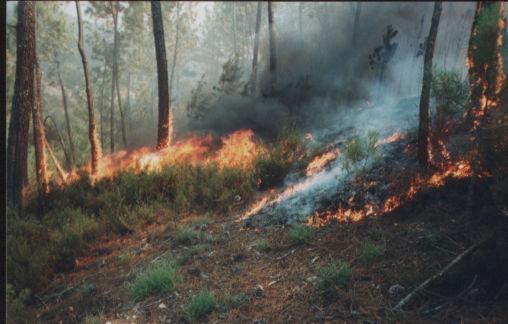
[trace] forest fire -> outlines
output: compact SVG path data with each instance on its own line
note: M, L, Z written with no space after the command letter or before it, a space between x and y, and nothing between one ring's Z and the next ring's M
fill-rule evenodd
M378 141L376 144L377 145L390 144L401 140L404 139L405 135L398 131L393 134L383 139Z
M106 155L102 158L100 165L99 173L95 180L103 178L109 178L122 171L127 171L138 173L143 171L150 172L158 172L165 166L173 164L203 164L214 163L220 168L234 167L244 169L248 169L252 167L253 162L258 155L266 151L264 148L255 142L255 134L249 129L242 129L221 138L222 145L216 152L212 152L212 143L213 139L211 135L207 135L203 137L194 136L177 142L169 147L159 150L155 150L149 147L144 147L130 151L123 150L112 154ZM67 177L67 183L71 182L79 177L76 172ZM90 166L88 165L82 169L90 172Z
M311 176L323 170L323 168L338 157L340 153L340 149L336 149L331 151L330 151L320 155L314 158L308 165L306 169L306 176Z

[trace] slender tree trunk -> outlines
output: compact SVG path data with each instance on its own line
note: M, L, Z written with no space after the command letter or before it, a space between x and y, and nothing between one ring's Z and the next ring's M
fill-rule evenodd
M72 135L72 134L68 109L67 99L64 85L61 77L59 60L55 52L55 58L57 69L57 74L62 94L62 98L64 109L66 125L67 134L69 142L70 152L70 164L68 165L69 169L74 169L75 165L76 157L74 141Z
M101 147L105 147L105 142L104 121L104 98L105 94L106 78L107 62L107 58L105 54L104 57L104 63L102 77L101 96L100 103L100 107L99 111L100 115L100 133ZM106 42L104 38L103 40L103 44L104 50L106 47Z
M45 146L45 132L42 118L41 99L41 72L37 62L36 64L36 73L34 83L35 89L34 93L35 97L34 103L32 106L33 131L35 151L35 161L36 177L38 185L39 197L39 203L40 211L43 211L44 200L48 190L48 185L47 164L44 146Z
M131 80L131 73L129 70L128 75L127 96L126 113L126 117L127 123L130 129L132 129L131 110L130 96Z
M82 60L85 78L86 91L88 106L89 128L89 138L91 149L91 173L94 178L98 173L100 160L102 156L102 151L98 137L95 121L94 113L93 100L92 85L90 77L90 69L84 47L83 24L81 18L81 13L79 1L76 1L77 14L78 20L78 47Z
M262 2L258 2L257 5L256 21L255 32L255 37L253 53L252 70L251 80L250 81L251 85L250 90L250 94L254 96L256 95L257 76L258 62L258 58L259 40L261 20L262 8Z
M48 128L47 123L48 120L51 120L52 123L56 133L59 140L60 145L64 154L64 156L68 165L70 164L70 160L69 155L65 147L65 145L62 137L57 126L57 125L54 120L50 115L49 115L44 118L44 128L46 129ZM45 137L45 141L49 143L48 139L46 138Z
M45 148L47 149L50 156L57 171L57 173L64 184L66 183L67 179L67 174L61 166L58 160L53 152L49 143L45 138Z
M23 1L18 3L17 14L18 20L16 28L17 41L16 60L16 70L13 99L12 109L9 128L7 154L6 158L7 166L7 204L21 212L23 207L24 196L23 192L23 188L27 174L27 162L28 140L31 107L34 100L34 82L36 67L36 61L35 16L34 3L31 1Z
M276 72L276 50L274 30L273 23L274 25L273 17L272 2L270 0L268 3L269 37L269 41L270 53L269 59L270 81L270 89L272 93L275 89L275 85L277 81Z
M119 48L118 25L118 21L119 5L117 0L115 3L115 8L113 12L114 32L114 48L113 52L114 57L113 64L114 64L113 71L113 76L115 79L115 84L117 96L118 106L120 114L121 125L122 139L123 146L127 148L127 143L125 123L124 113L122 107L121 100L121 96L119 88L119 68L118 66L120 58Z
M159 104L158 132L157 145L157 149L162 149L168 147L171 143L172 131L170 107L169 104L169 96L166 52L165 48L163 23L162 16L161 6L160 2L152 1L151 5L153 24L154 37L156 53L158 82Z
M116 79L114 75L114 63L112 62L111 90L110 103L110 152L113 153L115 149L115 144L114 131L115 129L114 124L114 116L115 90L115 85ZM114 56L115 54L113 52L113 59L114 61Z
M152 80L151 86L152 84L151 91L151 114L153 126L155 129L157 126L157 125L155 117L155 77L156 73L155 64L156 64L154 59L152 62Z
M357 2L355 7L354 20L353 28L352 39L353 46L355 46L357 42L357 37L359 24L360 16L361 12L362 2Z
M231 2L233 17L233 36L234 50L234 54L237 55L238 55L237 48L237 40L236 29L237 31L236 22L236 10L235 3L233 2Z
M429 35L427 39L427 44L425 50L422 92L421 91L419 114L418 152L418 159L420 164L426 168L429 164L429 148L430 126L429 109L430 93L432 78L432 66L433 56L438 29L442 8L442 1L438 1L434 3L434 8Z

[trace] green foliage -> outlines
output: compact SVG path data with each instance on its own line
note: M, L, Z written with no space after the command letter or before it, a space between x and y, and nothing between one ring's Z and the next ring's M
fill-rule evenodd
M490 64L497 62L496 43L498 28L498 23L501 11L499 7L502 3L494 3L488 6L484 6L476 22L476 31L471 36L470 44L474 46L475 50L475 61L477 64L481 64L485 63ZM487 76L488 80L489 79L494 76Z
M195 230L189 227L184 227L179 229L176 233L175 238L176 243L180 244L185 245L191 244L197 241L199 237L199 231L195 231Z
M190 321L194 321L207 314L211 313L217 309L218 305L216 300L215 295L207 290L203 290L197 294L192 297L190 302L182 307L182 316L185 320Z
M218 91L221 94L230 95L234 94L238 92L241 85L242 70L240 65L239 56L233 54L223 66L222 73L219 80L219 87L214 87L214 90Z
M6 286L6 306L7 314L6 318L8 323L33 323L34 320L25 305L28 300L30 296L30 292L28 289L24 289L17 293L12 285L7 283Z
M275 146L266 154L258 156L255 162L255 169L254 176L259 182L259 188L264 189L269 188L281 184L284 179L291 169L292 165L303 156L303 144L301 136L298 133L295 128L289 127L284 127L280 133L277 140L277 145Z
M136 274L134 281L129 286L129 291L136 301L142 300L148 296L157 293L167 293L173 291L176 285L180 281L180 277L177 271L176 263L171 259L165 258L167 259L160 260L150 265L145 269Z
M232 309L237 308L244 304L249 302L251 297L246 294L242 293L239 294L231 295L226 295L220 302L218 307L221 312L227 312Z
M255 250L261 252L268 252L271 248L269 243L266 239L262 239L255 242L254 247Z
M448 118L458 111L463 109L467 102L469 90L466 82L462 81L458 73L451 71L437 71L433 74L432 87L431 85L432 95L436 102L437 116L442 116L442 118Z
M205 244L198 244L190 247L186 250L184 252L177 260L177 263L180 265L185 264L190 258L203 252L207 250L208 246Z
M337 293L337 288L340 286L345 286L351 280L352 274L352 269L347 263L343 262L334 262L329 265L324 267L319 270L319 279L317 283L317 288L323 298L327 299L334 298Z
M81 323L84 324L100 324L104 323L103 316L99 314L95 315L86 315L83 319Z
M381 245L379 245L369 241L367 241L362 244L360 252L360 261L364 263L369 263L375 260L384 255L385 251L385 247Z
M314 235L314 228L305 224L296 224L291 227L288 233L288 236L291 241L297 244L309 244L312 239Z
M187 111L187 115L192 118L198 120L203 119L207 112L210 106L210 102L214 97L214 95L208 92L206 88L205 88L207 83L205 80L205 75L202 75L195 88L191 90L190 100L186 107Z
M370 159L377 159L379 156L379 152L377 148L377 143L379 138L378 133L370 130L365 138L358 136L354 136L349 139L345 147L343 152L344 166L347 171L349 171L359 166L364 168L366 164Z

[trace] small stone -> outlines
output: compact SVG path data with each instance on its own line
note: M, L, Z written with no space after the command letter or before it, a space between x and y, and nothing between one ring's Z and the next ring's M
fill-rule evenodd
M390 298L395 299L399 298L405 290L406 289L402 286L398 284L395 284L390 287L388 291Z
M240 202L242 198L241 197L240 195L236 195L234 198L235 202Z
M263 286L262 286L258 284L255 289L255 295L259 297L263 296L264 290Z
M160 303L158 306L159 309L164 309L168 307L164 304L164 303Z
M316 262L319 258L319 256L315 256L317 257L314 257L311 261L312 264Z

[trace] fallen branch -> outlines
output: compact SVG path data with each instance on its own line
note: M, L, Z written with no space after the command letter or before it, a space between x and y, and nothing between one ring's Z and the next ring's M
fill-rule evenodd
M401 311L404 306L410 302L423 290L433 282L437 279L442 277L445 274L453 267L457 264L465 257L471 253L480 246L489 240L485 239L474 244L466 250L460 254L454 259L444 268L439 272L423 282L416 288L398 303L393 309L395 311Z
M67 175L66 173L61 166L59 162L55 156L48 141L46 139L45 144L45 145L51 157L56 168L57 172L59 176L65 185L67 179Z

